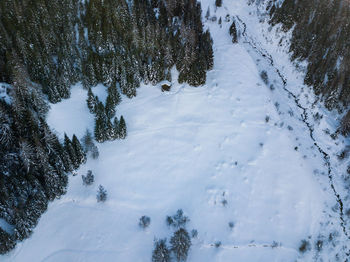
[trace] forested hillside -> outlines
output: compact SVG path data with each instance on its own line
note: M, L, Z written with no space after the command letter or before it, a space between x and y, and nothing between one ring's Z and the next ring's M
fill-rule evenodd
M66 175L86 161L86 154L76 136L60 141L47 125L45 118L49 107L47 101L56 103L70 96L70 86L81 81L86 89L101 83L107 86L111 104L115 107L120 99L119 91L130 98L136 96L138 86L142 82L155 84L163 80L171 80L170 69L175 66L179 72L179 82L186 82L194 87L204 84L206 80L206 72L213 67L212 40L208 31L204 32L201 17L201 5L195 0L92 0L88 1L70 0L2 0L0 4L0 81L11 85L6 89L8 100L0 98L0 221L8 225L6 230L0 229L0 253L4 253L13 248L18 240L22 240L28 236L42 213L46 210L48 202L65 193L68 179ZM114 114L106 109L107 121L109 123ZM102 142L107 139L102 135L95 140ZM126 125L121 117L119 125ZM97 114L96 123L102 120ZM119 137L125 138L126 130Z
M329 109L337 108L343 109L349 106L350 102L350 25L349 21L350 13L350 7L349 2L344 0L340 1L319 0L305 1L288 0L282 1L272 0L268 6L268 11L270 12L272 24L282 23L284 31L293 30L290 49L292 53L292 59L304 60L308 61L307 73L305 79L305 83L313 86L316 94L321 96Z

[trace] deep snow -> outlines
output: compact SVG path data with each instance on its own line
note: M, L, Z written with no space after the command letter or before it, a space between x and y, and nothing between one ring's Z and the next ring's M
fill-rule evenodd
M194 239L188 261L245 261L295 261L298 257L302 261L310 261L314 254L301 257L298 250L301 239L340 229L337 219L337 212L330 210L336 203L329 186L322 157L313 146L306 127L300 120L300 113L292 100L275 82L276 90L272 92L259 77L261 70L267 70L271 81L276 80L272 70L250 49L242 37L239 44L232 44L228 31L234 16L239 15L247 24L251 35L258 37L257 41L268 42L264 38L264 25L258 25L257 16L248 14L256 9L246 6L245 0L238 0L227 3L215 13L223 18L230 13L231 21L223 23L221 28L216 22L206 22L214 41L214 69L208 73L207 85L197 88L181 85L174 81L171 92L162 93L159 86L141 86L135 99L124 98L116 113L125 117L128 129L127 140L99 144L100 156L98 160L89 159L88 163L79 170L79 176L71 177L67 194L50 204L48 211L43 215L31 238L19 244L15 250L6 256L0 257L2 261L36 261L45 262L80 261L150 261L154 238L170 237L173 231L165 225L165 216L174 214L181 207L190 219L188 229L196 228L199 232L198 239ZM80 138L88 127L93 132L93 117L88 111L85 100L86 92L79 84L72 88L72 98L51 107L48 122L62 138L65 131L69 136L75 132ZM276 52L271 42L270 48L288 79L299 85L302 80L297 73L293 72L287 56ZM97 203L95 195L100 183L109 191L106 203ZM81 175L86 173L90 168L95 175L95 183L88 187L82 185ZM151 226L145 230L138 228L138 220L143 215L151 216ZM101 98L106 95L101 85L93 89ZM206 13L209 0L202 0L202 10ZM218 249L212 246L215 241L222 241L222 246ZM270 248L273 241L282 244L276 248ZM232 230L227 223L232 221L235 225ZM212 2L211 15L215 14ZM331 127L331 123L322 123ZM177 78L174 70L173 79Z

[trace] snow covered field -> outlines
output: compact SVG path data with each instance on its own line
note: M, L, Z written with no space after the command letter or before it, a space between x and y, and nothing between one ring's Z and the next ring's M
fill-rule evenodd
M214 41L214 70L208 73L207 85L197 88L176 83L176 71L173 72L173 86L170 92L161 92L160 86L141 86L135 99L124 98L116 113L125 117L128 129L128 136L126 140L103 143L99 145L100 157L96 160L90 159L79 171L78 176L70 177L68 193L60 199L51 203L48 210L42 217L31 238L19 244L14 251L0 258L4 262L37 261L41 262L84 261L116 261L127 262L150 261L154 238L170 238L173 231L166 226L165 218L181 208L190 219L188 230L197 229L199 234L193 241L188 261L194 262L263 261L310 261L313 255L300 256L298 249L302 239L317 235L322 231L326 235L324 223L331 212L335 218L337 213L330 210L336 201L329 187L327 176L320 175L325 169L322 157L313 145L307 129L299 117L301 113L286 92L277 87L275 91L270 90L260 78L260 70L273 70L257 59L242 38L239 44L232 44L228 31L234 15L239 15L247 24L253 34L260 35L257 18L248 14L250 9L243 0L236 0L217 10L216 15L224 20L221 28L217 22L206 22ZM64 132L70 135L76 133L80 138L88 127L93 132L93 116L89 112L85 101L87 92L79 84L72 89L71 99L52 106L48 123L63 137ZM107 190L109 196L105 203L96 203L96 190L101 183ZM93 186L83 187L81 178L90 168L96 176ZM151 217L151 226L145 230L139 229L138 220L143 214ZM281 56L275 59L284 66L289 79L294 75L288 70L289 62ZM101 99L104 94L103 86L92 89ZM209 0L202 0L203 13L207 10ZM231 22L224 22L225 14L230 14ZM220 248L212 246L217 241L223 242ZM341 227L335 221L330 230ZM270 247L274 241L280 244L275 248ZM229 222L234 222L234 228L229 228ZM211 4L211 16L215 7Z

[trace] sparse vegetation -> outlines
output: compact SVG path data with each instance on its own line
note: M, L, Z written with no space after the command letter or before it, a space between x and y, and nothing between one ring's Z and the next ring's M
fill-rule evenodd
M304 240L301 241L299 248L300 253L304 253L311 250L311 246L309 241L304 239Z
M185 227L186 225L190 220L187 216L185 216L182 209L178 209L180 210L177 210L176 214L172 216L168 216L166 217L166 221L167 225L172 227L175 228Z
M139 226L144 229L148 227L149 227L149 226L151 222L151 221L150 217L146 216L142 216L139 220Z
M94 181L94 175L93 175L91 170L88 170L86 176L82 175L82 177L83 185L88 186L88 185L92 185Z
M97 200L97 202L105 202L107 199L107 191L105 189L102 185L100 185L96 196Z

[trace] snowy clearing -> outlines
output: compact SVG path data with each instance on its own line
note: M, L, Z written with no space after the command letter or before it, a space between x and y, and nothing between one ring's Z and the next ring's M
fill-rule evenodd
M80 261L150 261L154 238L170 238L173 230L165 225L165 216L174 214L181 207L190 219L188 230L197 229L199 234L193 241L188 261L194 262L261 261L294 261L301 257L298 249L301 240L316 235L322 230L330 209L336 202L326 176L315 174L315 170L325 171L322 157L313 146L306 127L300 120L298 109L281 87L272 92L260 77L261 70L266 70L273 81L275 77L266 64L258 63L245 43L233 44L228 33L232 21L222 23L222 28L216 23L206 22L214 41L214 69L208 73L207 85L197 88L181 85L173 80L171 92L161 92L160 86L140 86L137 97L131 100L124 97L116 112L125 117L128 129L128 139L99 144L100 157L96 160L90 159L79 171L78 176L70 177L68 193L60 199L53 202L42 217L31 238L27 239L8 255L1 257L3 261L34 261L45 262ZM81 138L87 128L93 131L93 118L86 105L86 92L79 84L72 88L71 98L51 107L48 122L63 138L64 131L71 136L74 132ZM228 14L232 17L238 15L246 22L252 33L260 35L256 17L248 14L249 10L244 1L240 0L218 9L216 15L223 18ZM101 183L107 190L108 198L105 203L96 203L96 190ZM86 174L87 170L92 170L95 176L94 185L83 187L81 176ZM138 227L139 218L145 214L151 218L151 226L144 231ZM104 92L102 85L92 90L103 100ZM276 58L280 64L292 67L286 58ZM209 0L202 0L203 13L207 10ZM216 248L212 245L217 241L221 241L223 246ZM270 247L274 241L282 244L275 248ZM233 229L229 228L229 221L234 223ZM295 77L290 71L287 79ZM288 110L296 115L287 115ZM334 227L340 228L336 221ZM211 6L212 16L215 9ZM173 79L177 76L174 70Z

